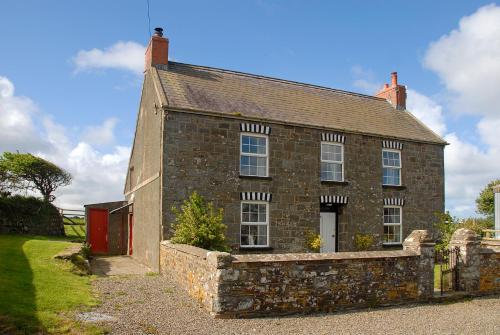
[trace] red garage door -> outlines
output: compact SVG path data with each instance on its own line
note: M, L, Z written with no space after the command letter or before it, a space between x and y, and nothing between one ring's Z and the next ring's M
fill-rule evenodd
M108 253L108 210L103 209L89 208L89 241L91 248L92 253Z

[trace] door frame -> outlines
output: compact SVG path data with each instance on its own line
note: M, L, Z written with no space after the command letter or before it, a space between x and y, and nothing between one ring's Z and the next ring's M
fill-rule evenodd
M132 255L133 253L133 213L128 213L128 255Z
M100 208L96 208L90 207L88 217L89 215L88 235L88 241L91 246L91 252L94 254L107 254L109 251L109 241L108 237L109 231L109 211L108 209ZM106 213L105 228L105 250L101 251L97 251L93 250L92 243L92 238L93 234L94 234L92 230L93 226L93 223L91 219L92 217L92 212L102 212Z
M320 204L320 216L322 212L326 212L335 213L335 252L339 252L339 237L338 239L339 223L338 221L339 217L339 206L336 204L327 203L324 203ZM319 224L321 224L320 221L322 220L318 220Z

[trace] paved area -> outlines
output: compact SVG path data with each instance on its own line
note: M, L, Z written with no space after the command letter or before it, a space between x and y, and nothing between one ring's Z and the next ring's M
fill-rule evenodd
M151 271L150 269L133 258L129 256L97 256L92 259L90 263L92 273L99 276L129 275L143 275Z
M99 293L103 304L94 311L113 317L115 321L102 323L114 334L195 334L199 335L212 334L316 334L384 334L500 334L500 297L479 298L471 300L446 304L426 304L308 316L297 316L278 318L240 319L214 319L182 290L167 276L135 276L131 277L114 277L97 279L94 283L95 290Z

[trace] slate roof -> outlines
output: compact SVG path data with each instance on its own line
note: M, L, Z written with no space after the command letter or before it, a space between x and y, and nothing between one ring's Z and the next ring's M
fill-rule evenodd
M229 115L252 119L273 121L324 128L340 131L359 133L431 143L446 144L444 140L420 122L410 112L397 110L385 99L312 85L249 74L226 70L173 62L169 62L168 67L157 66L159 77L166 95L169 108Z

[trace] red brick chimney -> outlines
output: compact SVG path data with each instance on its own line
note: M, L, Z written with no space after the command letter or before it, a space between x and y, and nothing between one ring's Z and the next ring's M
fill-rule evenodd
M398 84L397 76L397 72L391 72L391 86L386 83L382 89L374 96L382 98L389 100L394 107L399 110L406 110L406 86Z
M155 32L150 41L145 54L145 71L149 69L149 67L160 64L164 65L168 65L168 52L169 40L163 36L163 28L154 28Z

